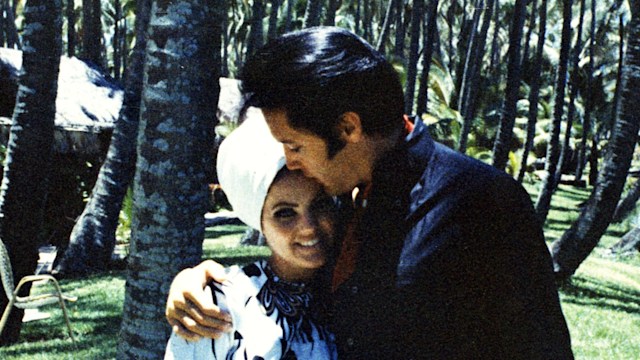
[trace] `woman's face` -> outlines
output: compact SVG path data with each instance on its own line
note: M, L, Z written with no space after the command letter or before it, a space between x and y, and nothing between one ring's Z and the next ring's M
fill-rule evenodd
M272 252L271 265L276 274L287 281L301 281L310 279L318 268L322 267L326 263L334 245L334 229L335 205L333 199L324 193L321 185L312 179L306 177L299 171L284 171L269 188L262 212L262 231Z

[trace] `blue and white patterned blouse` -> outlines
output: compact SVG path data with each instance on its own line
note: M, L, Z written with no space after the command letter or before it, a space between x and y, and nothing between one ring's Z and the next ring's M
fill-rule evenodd
M189 342L172 333L164 359L222 359L226 360L239 359L259 360L264 359L337 359L337 352L333 334L328 330L321 317L325 304L314 296L310 286L300 283L290 283L280 279L274 274L265 260L261 260L241 268L237 266L228 268L227 280L223 284L209 283L216 304L231 314L234 327L233 331L216 340L202 339L196 342Z

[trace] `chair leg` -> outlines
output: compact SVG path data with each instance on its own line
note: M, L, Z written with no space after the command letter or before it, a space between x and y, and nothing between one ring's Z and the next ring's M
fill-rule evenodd
M69 335L73 343L75 343L75 338L74 338L67 311L64 301L60 296L59 301L60 305L62 309Z
M15 295L14 297L13 295L4 311L1 319L0 320L0 334L1 334L5 327L15 302Z

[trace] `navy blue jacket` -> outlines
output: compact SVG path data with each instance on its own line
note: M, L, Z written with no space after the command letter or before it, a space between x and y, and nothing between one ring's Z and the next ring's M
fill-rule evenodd
M355 272L336 292L333 322L341 359L572 359L569 334L561 309L553 276L551 259L529 197L525 190L507 174L472 158L459 154L432 140L424 124L418 120L414 130L403 143L377 164L373 175L372 188L357 234L362 243Z

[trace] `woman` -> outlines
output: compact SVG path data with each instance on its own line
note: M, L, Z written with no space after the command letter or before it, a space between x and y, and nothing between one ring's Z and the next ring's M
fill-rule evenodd
M335 201L323 192L321 185L297 171L289 171L284 167L285 161L282 146L273 139L259 111L247 115L247 120L228 136L220 146L217 165L219 181L238 217L248 225L261 230L273 254L266 260L261 260L244 267L233 266L227 269L227 280L222 284L208 283L214 302L231 314L234 330L215 340L205 339L190 343L173 333L167 346L166 359L337 359L333 333L328 332L323 318L326 313L328 284L324 269L333 259L335 232Z

